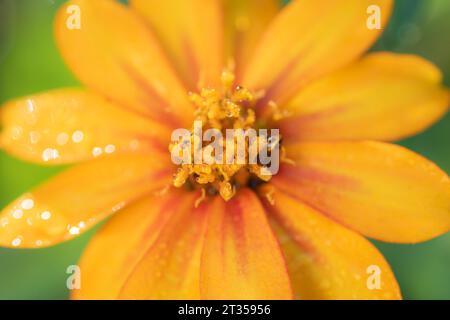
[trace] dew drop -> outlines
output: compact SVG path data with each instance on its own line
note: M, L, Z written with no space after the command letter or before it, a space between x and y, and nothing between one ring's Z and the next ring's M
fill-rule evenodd
M101 148L99 147L94 147L92 151L93 156L95 157L99 157L103 152Z
M35 111L35 107L33 101L34 100L28 99L27 101L28 111L31 113Z
M120 210L125 206L125 202L121 202L116 205L112 207L112 211L115 212L116 212Z
M46 162L50 160L53 160L58 158L59 157L59 153L58 150L50 148L48 148L44 150L42 154L42 159Z
M29 210L33 208L34 206L34 201L31 199L26 199L22 201L21 206L24 210Z
M72 226L69 230L69 232L71 235L75 235L79 234L79 230L80 232L79 228L74 226L73 228Z
M46 211L42 212L40 216L42 220L49 220L51 217L51 213L49 211Z
M23 215L23 211L20 209L18 209L14 211L12 216L16 219L18 219L22 218Z
M111 145L107 145L105 148L105 152L109 154L110 154L114 153L116 149L115 145L109 144Z
M82 131L78 130L76 131L72 134L72 141L75 143L79 143L83 141L84 137L84 133Z
M22 242L22 241L21 239L17 237L18 238L13 239L11 243L14 247L15 247L19 246Z
M30 138L30 142L33 144L37 144L41 137L41 134L40 133L36 131L33 131L29 133Z
M68 134L63 132L64 133L60 133L57 137L56 141L58 145L62 145L61 146L66 144L67 143L69 139L69 135Z

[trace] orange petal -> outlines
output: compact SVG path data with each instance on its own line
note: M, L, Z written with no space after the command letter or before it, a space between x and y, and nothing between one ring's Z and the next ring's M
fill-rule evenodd
M0 145L8 152L23 159L34 162L55 164L70 163L110 154L162 148L167 149L167 144L157 143L157 140L163 141L171 136L168 128L113 105L104 99L92 93L76 89L62 89L23 98L7 103L1 110L1 124L3 128L0 137Z
M131 6L144 16L156 34L191 90L195 89L199 86L216 85L223 67L223 20L220 0L166 0L162 1L156 0L130 0Z
M57 42L64 59L75 74L83 83L123 106L143 114L152 116L159 120L176 125L190 117L193 109L187 100L186 91L179 81L154 36L139 17L126 7L114 1L106 0L71 0L61 7L56 18L55 29ZM76 20L79 9L80 19Z
M239 79L239 73L248 62L269 22L274 18L280 7L280 2L275 0L224 0L225 20L225 48L227 60L232 57L235 63L236 71L236 75Z
M262 194L270 192L273 205L267 201L263 203L273 219L273 225L278 237L288 264L288 267L296 297L300 299L400 299L401 295L395 278L388 264L383 257L373 245L358 234L343 227L325 217L319 212L288 196L272 186L266 186L261 190ZM378 287L377 276L378 271L380 277Z
M288 104L286 108L291 113L290 117L282 121L279 125L283 133L283 137L290 140L333 140L356 139L392 140L403 138L419 132L430 126L448 110L450 99L449 91L441 86L442 76L437 68L425 60L417 56L385 53L374 53L344 69L314 82L306 87L295 97Z
M73 291L72 299L116 299L123 285L133 269L145 252L153 244L168 221L180 210L189 210L192 206L192 201L186 201L192 199L182 190L171 189L166 194L150 196L144 198L112 217L92 239L83 254L80 264L80 268L82 275L82 285L80 290Z
M237 195L225 205L222 199L216 198L217 204L215 210L211 210L208 215L208 227L203 247L201 270L201 290L202 298L211 299L288 299L292 298L292 293L285 263L281 251L267 220L264 210L255 194L248 189L238 190Z
M380 29L370 30L366 24L371 21L371 14L366 13L376 5L381 9L380 23L382 28L386 23L391 13L392 0L303 0L293 1L283 9L270 25L261 40L244 74L242 85L254 89L266 89L266 96L260 103L260 107L265 108L268 101L272 100L278 103L283 103L298 91L303 85L316 78L339 68L354 60L371 46L380 34Z
M84 163L67 170L31 192L20 197L4 209L0 214L0 246L28 248L53 245L71 238L88 229L93 225L130 202L153 191L162 189L165 185L170 184L172 171L163 157L155 154L131 155L99 159Z
M211 210L211 203L203 203L198 209L194 208L195 199L199 197L199 193L190 193L190 197L183 204L182 209L171 215L155 240L150 245L131 272L121 291L119 297L123 299L200 299L199 276L201 251L205 232L207 211Z
M342 142L340 143L301 143L287 147L289 158L295 161L296 165L284 165L272 181L278 188L294 196L333 219L367 236L389 242L412 243L424 241L445 233L450 230L450 178L431 162L416 154L401 147L379 142Z

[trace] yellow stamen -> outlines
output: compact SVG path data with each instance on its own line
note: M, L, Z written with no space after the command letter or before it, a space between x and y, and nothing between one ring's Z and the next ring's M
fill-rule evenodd
M190 174L190 172L189 167L185 166L184 166L180 168L179 168L175 176L174 181L173 183L175 187L181 187L185 183L188 178Z
M264 196L273 207L275 204L275 200L273 196L274 196L275 190L272 186L271 188L267 188L267 189L263 191Z
M245 164L229 163L224 159L237 159L237 141L230 141L223 137L217 142L223 149L223 156L224 160L222 163L208 162L213 164L182 164L174 176L173 185L178 188L184 185L202 189L202 195L196 202L196 206L200 204L206 196L206 191L210 194L219 194L226 202L235 195L237 188L248 184L249 179L253 176L265 182L271 180L272 174L268 169L258 164L250 164L249 157L249 141L245 140ZM245 129L255 128L256 114L253 108L257 100L264 96L264 91L254 93L247 89L239 86L235 86L235 77L232 71L224 70L221 75L222 86L218 89L210 88L201 88L198 93L189 93L190 101L196 106L195 121L201 121L201 129L205 131L212 128L217 129L224 133L226 129ZM185 143L195 145L194 140L201 141L195 132L195 126L193 125L190 138L170 144L168 149L172 152L175 147L179 147L180 152L185 149ZM199 153L204 160L214 158L211 147L200 145L198 150L191 150L191 161L195 158L194 154ZM257 145L251 144L256 150L261 150L269 144L265 138L259 137L256 140ZM277 145L278 141L270 145Z
M224 181L226 182L221 182L219 185L219 192L223 199L227 201L231 199L234 195L236 191L235 187L231 185L228 181Z
M193 207L198 208L201 203L206 199L206 192L204 188L202 188L201 191L201 196L197 199L196 200Z

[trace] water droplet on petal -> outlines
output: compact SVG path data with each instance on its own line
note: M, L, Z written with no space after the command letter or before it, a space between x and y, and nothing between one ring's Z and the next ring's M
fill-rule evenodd
M42 212L40 216L42 220L49 220L51 217L51 213L49 211L46 211Z
M84 133L82 131L78 130L76 131L72 134L72 139L74 143L79 143L83 141L84 137Z
M48 148L44 150L42 154L42 159L46 162L50 160L53 160L58 158L59 156L59 151L55 149L49 148Z
M29 99L27 100L28 110L31 113L35 111L35 109L33 100Z
M19 219L22 218L23 214L23 211L20 209L18 209L14 211L12 215L15 219Z
M74 226L73 228L72 226L69 230L69 232L71 235L75 235L79 234L79 230L80 232L79 228Z
M58 145L62 145L61 146L66 144L67 143L69 139L69 135L68 134L63 132L64 133L60 133L57 137L56 141Z
M120 210L125 206L125 202L121 202L116 205L112 207L112 211L115 212L116 212Z
M14 239L13 238L12 243L11 241L12 246L16 247L20 245L22 242L22 240L18 237Z
M103 150L99 147L95 147L94 149L93 147L92 153L94 157L99 157L103 152Z
M115 145L109 144L111 145L107 145L105 148L105 152L109 154L110 154L114 153L116 149Z
M21 206L24 210L29 210L33 208L34 206L34 201L31 199L26 199L22 201Z
M30 139L31 144L37 144L41 137L41 134L37 131L33 131L29 133Z

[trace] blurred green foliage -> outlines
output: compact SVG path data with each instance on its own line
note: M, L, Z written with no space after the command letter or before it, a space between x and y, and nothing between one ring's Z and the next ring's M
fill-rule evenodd
M0 104L8 99L54 88L79 85L77 81L66 68L59 55L52 38L52 26L54 13L63 0L0 0ZM30 250L20 250L0 249L0 299L64 299L68 297L65 269L76 262L94 230L75 240L48 249ZM450 32L450 0L397 0L392 20L385 33L372 50L386 50L400 52L417 53L434 62L444 71L446 85L450 85L450 44L447 37ZM428 242L415 245L398 245L375 242L390 263L399 281L404 297L408 299L450 299L450 234ZM27 164L0 153L0 209L22 193L63 169L51 168ZM402 142L401 144L431 159L446 171L450 173L450 152L448 139L450 135L450 115L426 132Z

